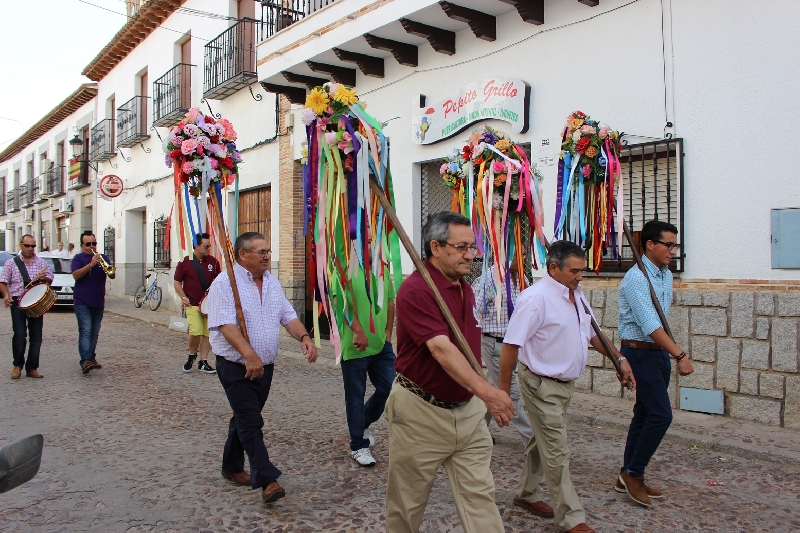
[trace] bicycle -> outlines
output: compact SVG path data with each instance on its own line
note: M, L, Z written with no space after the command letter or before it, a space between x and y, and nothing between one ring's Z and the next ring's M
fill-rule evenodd
M140 308L145 301L149 301L149 306L152 311L156 311L160 306L162 299L162 290L158 285L158 274L168 274L168 272L164 272L153 269L148 269L148 272L154 272L156 275L149 287L146 283L139 286L136 290L134 296L134 304L136 308ZM153 274L147 274L145 280L149 279Z

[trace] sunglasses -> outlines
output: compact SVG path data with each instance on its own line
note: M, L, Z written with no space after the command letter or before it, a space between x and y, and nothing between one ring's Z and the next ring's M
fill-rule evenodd
M95 241L91 242L85 242L84 245L87 246L96 246L97 244L97 242Z
M35 244L27 244L21 243L21 246L28 248L36 248L37 245Z

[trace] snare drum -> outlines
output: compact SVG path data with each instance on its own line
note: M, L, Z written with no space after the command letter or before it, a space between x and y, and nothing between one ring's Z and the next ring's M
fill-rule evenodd
M209 301L208 300L208 292L206 292L201 299L199 303L199 311L203 316L207 316L208 314Z
M23 293L18 300L19 307L26 316L34 318L44 315L54 304L56 300L56 294L51 289L48 284L39 284L30 288Z

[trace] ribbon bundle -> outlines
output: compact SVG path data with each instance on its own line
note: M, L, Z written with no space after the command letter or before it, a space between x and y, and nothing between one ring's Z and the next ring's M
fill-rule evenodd
M619 257L622 240L623 200L624 196L623 183L620 177L620 148L618 132L598 123L580 111L575 111L568 118L562 134L562 149L559 161L556 206L554 225L554 239L567 239L583 247L588 251L588 267L598 273L605 253L610 246L614 258ZM615 202L617 207L616 216L614 212Z
M399 237L370 189L370 179L375 179L394 206L394 197L389 161L388 143L380 125L360 104L354 90L333 82L313 89L308 96L301 118L307 133L303 172L303 190L306 201L304 227L304 234L311 236L310 280L319 311L314 314L314 339L319 343L318 315L324 310L330 324L331 338L338 360L341 354L341 343L337 325L348 324L357 319L375 333L373 314L379 312L383 302L387 283L392 283L398 291L402 280ZM369 321L357 316L352 280L363 277L371 304ZM340 298L332 298L331 294L344 295Z

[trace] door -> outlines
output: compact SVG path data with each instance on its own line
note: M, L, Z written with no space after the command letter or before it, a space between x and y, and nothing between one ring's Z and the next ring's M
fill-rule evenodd
M257 232L262 234L266 237L267 241L271 243L271 187L266 187L253 190L244 191L240 193L239 205L238 236L245 232Z

